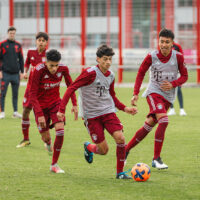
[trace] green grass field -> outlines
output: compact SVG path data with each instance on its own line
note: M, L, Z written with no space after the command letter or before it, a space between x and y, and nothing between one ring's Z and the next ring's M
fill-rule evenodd
M11 96L11 90L9 89L6 100L6 118L0 121L0 200L102 200L183 200L200 200L200 163L199 110L200 112L199 101L200 97L199 88L183 88L185 109L189 115L185 117L175 116L169 116L170 122L166 134L162 153L162 157L165 163L169 166L169 170L161 171L151 168L151 177L147 182L135 182L131 180L115 180L115 172L116 158L114 141L106 132L106 138L108 142L110 149L106 156L94 155L94 161L90 166L85 160L83 154L83 143L86 141L91 141L81 119L75 122L70 112L71 105L69 105L66 117L67 121L65 128L65 140L59 161L59 165L65 170L66 174L53 174L49 172L51 158L45 150L35 125L33 113L31 115L30 139L32 144L28 147L21 149L16 149L16 145L21 141L22 137L20 120L11 118L12 113ZM117 113L124 126L124 130L126 141L130 141L136 130L142 126L148 109L145 99L140 98L138 104L139 113L133 117L120 111ZM151 163L153 154L154 138L154 129L146 138L142 143L137 146L130 152L125 170L131 168L135 163L140 162L146 163L151 167ZM132 95L132 88L116 88L118 98L126 104L130 106L130 99ZM20 87L19 110L21 113L22 109L21 104L25 87ZM178 103L176 102L175 107L178 113ZM51 131L52 138L54 138L54 131ZM63 94L64 88L61 89Z

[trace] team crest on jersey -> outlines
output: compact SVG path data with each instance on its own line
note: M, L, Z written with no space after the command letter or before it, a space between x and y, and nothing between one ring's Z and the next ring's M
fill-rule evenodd
M92 137L95 142L97 139L97 135L96 134L92 134Z
M57 72L57 76L58 78L61 77L61 76L62 75L60 71L58 74Z
M44 77L46 79L50 77L46 74Z
M157 103L157 107L160 111L163 107L163 105L159 103L158 105Z

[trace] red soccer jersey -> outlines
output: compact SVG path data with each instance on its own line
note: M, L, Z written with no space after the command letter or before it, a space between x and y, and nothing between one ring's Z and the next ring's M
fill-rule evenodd
M64 76L66 85L69 86L72 82L71 76L70 76L68 67L61 64L59 64L59 68L55 74L51 74L44 63L40 63L42 64L37 65L33 73L32 79L33 79L30 89L30 99L32 106L33 104L34 111L37 115L38 116L43 116L43 114L42 109L49 108L55 104L56 103L60 101L60 95L59 90L61 81L63 76ZM77 105L75 93L73 93L71 97L72 101L72 103L75 107Z
M30 89L31 82L32 80L32 76L34 68L40 63L44 63L45 61L45 56L46 50L41 53L39 53L37 48L32 48L34 49L29 49L27 53L27 57L25 63L25 67L27 70L27 72L31 64L31 68L28 81L27 86L28 89Z

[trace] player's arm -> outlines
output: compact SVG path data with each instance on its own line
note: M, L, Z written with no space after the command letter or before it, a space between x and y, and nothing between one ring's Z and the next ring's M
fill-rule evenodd
M178 79L171 82L172 86L175 87L179 86L185 83L188 79L188 72L186 66L184 62L184 58L182 54L177 54L177 59L179 71L180 73L180 77Z
M115 107L119 108L118 109L123 111L129 114L132 114L133 115L137 113L137 109L132 107L127 107L121 102L119 100L116 96L115 89L114 91L114 86L115 80L111 83L110 88L110 90L109 91L112 98L115 104Z
M71 113L74 113L74 120L78 120L78 111L77 104L77 100L75 92L73 94L72 92L71 99L72 103L73 107L72 105ZM70 76L68 67L65 67L64 76L65 82L67 87L69 87L72 83L73 82L71 76Z
M134 88L133 96L131 100L131 105L136 106L136 102L137 102L139 97L138 96L140 91L141 85L145 76L145 75L149 68L152 64L152 58L150 54L148 54L143 61L142 64L141 64L136 77Z
M27 54L26 61L25 59L24 72L24 79L27 79L28 77L28 73L31 62L30 61L30 51L28 51Z
M57 114L59 120L63 120L67 103L68 103L69 99L74 92L79 88L90 84L94 81L96 76L96 72L94 71L88 71L86 70L82 72L80 76L78 76L76 80L68 87L62 99L60 104L59 111Z
M163 81L162 86L161 84L161 88L163 91L167 91L171 90L171 89L181 85L186 82L188 78L188 74L187 69L184 63L184 58L182 54L177 54L177 58L179 71L181 76L178 79L171 82L167 81Z
M34 69L33 76L33 80L30 89L30 101L34 108L35 115L36 113L37 115L38 116L44 116L43 112L41 108L37 97L39 92L40 80L41 82L42 74L41 72L37 67L35 71Z
M24 59L23 55L22 46L20 45L19 59L20 69L20 73L21 71L20 75L20 79L22 79L24 74Z

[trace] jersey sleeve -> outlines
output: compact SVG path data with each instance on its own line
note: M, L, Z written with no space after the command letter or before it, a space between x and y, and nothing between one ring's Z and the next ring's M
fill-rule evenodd
M70 85L71 83L72 85L72 81L73 82L69 73L69 71L68 67L65 67L64 76L65 82L68 88ZM71 98L71 99L73 106L77 106L77 101L75 93L76 92L72 93Z
M171 83L173 87L176 87L181 85L187 81L188 77L188 72L184 62L184 58L182 54L177 53L177 59L179 71L181 76L176 80L172 81Z
M109 91L112 98L115 104L115 108L116 107L120 110L124 111L124 109L126 106L121 102L119 100L116 96L115 89L114 91L114 86L115 80L111 83L110 88L110 90Z
M40 81L42 77L42 72L36 68L33 73L33 79L30 90L30 101L34 108L34 112L38 115L36 116L43 116L43 112L40 106L39 102L37 98L39 91L39 87Z
M96 77L96 73L95 71L91 71L89 72L86 70L82 72L80 76L78 76L76 80L68 87L61 101L60 105L59 112L64 113L65 113L66 106L68 102L71 95L79 88L90 84L94 81Z
M152 61L151 54L148 54L143 61L139 69L137 74L135 83L134 87L134 91L133 95L137 95L139 94L141 85L146 73L151 65L152 65Z
M24 68L25 66L25 72L28 72L30 65L31 61L30 63L30 51L27 52L27 57L26 58Z

